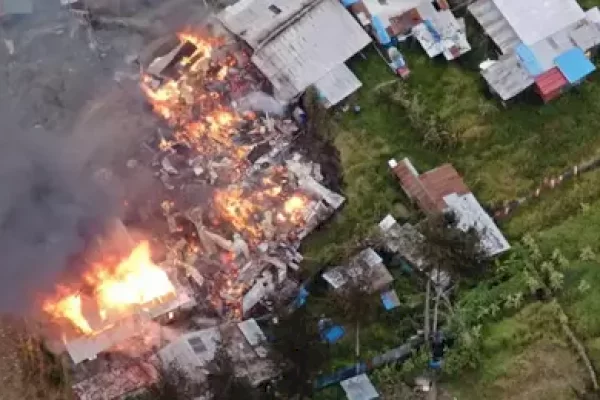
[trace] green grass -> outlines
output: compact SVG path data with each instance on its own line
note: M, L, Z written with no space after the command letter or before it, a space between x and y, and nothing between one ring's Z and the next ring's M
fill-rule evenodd
M576 357L570 350L555 323L549 304L535 303L527 306L514 316L487 325L483 332L483 363L477 371L463 374L459 379L449 382L449 387L452 394L460 399L567 399L574 398L568 386L573 385L579 389L583 388L583 370Z
M600 74L596 74L588 82L548 105L532 102L520 102L503 109L497 101L486 97L485 88L477 72L463 65L428 60L419 49L410 49L404 52L413 74L405 84L406 96L434 118L445 129L455 134L460 139L457 148L442 151L423 147L421 132L413 127L405 111L399 106L382 101L375 88L395 79L385 64L371 51L367 61L360 60L350 65L364 85L349 103L362 106L359 114L348 112L339 117L334 143L340 154L347 205L335 218L305 244L303 251L309 263L315 266L331 265L342 260L357 241L365 236L387 213L416 221L419 213L409 205L387 165L388 159L409 157L418 170L425 171L446 162L454 164L480 201L485 204L513 199L532 190L545 178L600 154ZM541 198L522 207L512 218L500 225L513 244L525 233L537 233L540 246L546 253L558 248L571 262L565 272L564 289L559 299L575 332L583 340L595 366L600 368L600 292L596 289L600 282L600 260L580 261L581 250L587 246L600 255L600 170L566 183ZM515 315L510 315L484 327L484 363L479 372L467 374L456 381L449 382L454 395L461 399L539 399L572 398L567 386L582 387L585 375L574 353L566 344L561 334L541 324L536 315L542 305L534 302ZM397 339L393 319L374 324L363 332L363 347L367 356L391 345ZM335 366L352 362L352 338L347 338L335 352ZM589 283L592 288L582 293L579 288L582 281ZM586 7L600 4L597 0L582 1ZM333 390L328 398L337 398L338 392ZM469 293L463 293L464 299L469 300Z
M340 154L347 206L325 230L312 238L305 247L308 260L326 264L340 258L349 241L361 237L398 204L406 202L387 165L388 159L409 157L421 172L445 162L453 163L482 203L514 199L524 192L534 189L542 179L582 161L600 154L600 101L600 82L597 77L548 105L519 103L503 110L496 100L486 98L483 85L477 73L457 65L430 61L419 51L408 51L407 58L413 71L406 85L411 100L420 104L448 130L457 134L460 139L458 148L444 152L424 148L419 133L415 131L401 108L382 101L374 88L395 78L375 52L369 52L369 60L356 62L352 67L364 85L350 102L361 106L362 110L357 116L350 112L343 114L334 142ZM536 232L555 224L578 210L580 203L588 203L600 198L600 173L592 173L534 204L526 206L505 227L509 237L516 238L527 232Z

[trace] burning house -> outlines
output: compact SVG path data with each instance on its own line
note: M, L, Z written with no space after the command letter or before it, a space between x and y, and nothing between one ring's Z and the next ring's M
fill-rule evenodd
M76 368L85 369L108 353L118 352L135 338L163 336L153 331L156 323L172 321L180 309L189 314L214 318L222 325L233 326L243 337L246 327L234 322L258 313L268 296L293 297L298 286L294 277L302 259L298 249L303 238L341 207L346 199L322 185L323 177L319 166L292 150L293 140L303 132L281 105L275 110L269 82L254 65L245 46L222 37L203 37L188 33L179 35L179 44L171 51L167 51L148 65L141 86L157 118L157 128L141 146L135 163L128 163L127 168L134 169L141 165L154 171L160 200L148 198L144 207L130 211L141 220L153 219L154 231L141 231L142 240L133 239L122 222L109 235L120 245L117 251L108 246L108 240L98 240L92 260L75 282L62 282L43 304L43 309L62 333L67 351ZM173 345L189 336L191 321L178 329L184 336L169 340ZM94 387L91 376L82 380L81 391ZM247 364L249 351L233 359ZM147 344L146 350L162 347L164 342Z
M539 0L524 2L517 0L478 0L471 4L468 9L497 47L501 55L497 60L486 60L480 65L482 75L492 92L503 101L507 101L531 88L546 102L558 97L562 92L580 83L596 69L589 57L597 51L600 40L600 13L596 7L584 12L576 0Z
M328 106L334 105L357 90L362 85L344 63L372 41L360 26L344 9L338 0L305 0L292 2L283 0L242 0L220 12L219 19L225 28L246 43L253 50L251 60L267 79L272 83L275 97L285 102L295 99L309 87L314 86L323 98L324 103Z

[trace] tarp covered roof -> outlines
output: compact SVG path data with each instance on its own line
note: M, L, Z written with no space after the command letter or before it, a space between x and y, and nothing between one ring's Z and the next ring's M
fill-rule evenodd
M555 62L560 71L571 84L579 82L596 69L593 63L589 60L581 49L577 47L571 49L556 57Z

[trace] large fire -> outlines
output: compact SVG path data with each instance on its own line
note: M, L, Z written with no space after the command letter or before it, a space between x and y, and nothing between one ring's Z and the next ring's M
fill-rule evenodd
M172 129L172 133L163 137L156 146L160 156L177 158L181 147L186 148L188 165L199 163L192 172L208 182L213 189L205 220L211 220L207 228L232 241L232 236L241 237L253 253L263 242L275 239L285 241L291 231L303 225L309 197L291 183L288 171L283 166L263 168L257 176L248 177L252 163L247 159L256 144L268 142L276 135L272 119L267 115L261 118L256 112L232 108L238 93L246 93L234 55L228 54L219 60L215 59L216 47L223 44L222 39L202 38L192 34L180 34L180 48L186 55L169 64L170 72L166 76L143 75L141 86L154 110ZM98 329L86 315L84 303L89 302L90 293L100 319L108 324L120 315L134 311L174 293L175 289L164 271L151 262L148 243L144 242L135 247L129 256L117 262L106 262L95 265L83 275L81 287L89 289L59 287L56 297L44 303L43 309L56 319L67 319L83 334L94 334ZM229 304L230 299L240 299L244 288L236 279L241 265L236 264L239 254L221 249L220 260L223 267L218 275L213 277L209 301L219 297ZM175 196L162 204L165 213L175 212L185 214ZM189 244L194 254L203 255L197 244Z
M145 307L155 301L159 301L175 293L175 289L164 270L151 262L148 242L142 242L135 247L129 255L115 264L101 263L96 264L84 275L83 279L86 285L91 288L91 299L97 308L99 317L110 325L112 316L118 316L136 307ZM82 300L82 294L78 291L71 291L62 285L56 299L49 299L44 302L43 309L57 320L64 319L68 320L83 333L90 334L95 332L92 325L84 315Z

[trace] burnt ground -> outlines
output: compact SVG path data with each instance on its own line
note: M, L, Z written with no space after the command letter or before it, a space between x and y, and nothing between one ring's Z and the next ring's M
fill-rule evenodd
M342 169L339 156L339 152L332 140L335 127L329 119L330 117L325 110L316 104L310 93L303 97L301 103L303 107L307 112L308 120L305 132L296 138L292 147L292 151L295 151L305 156L312 161L320 164L323 181L324 186L337 193L342 193L343 183L343 178Z

